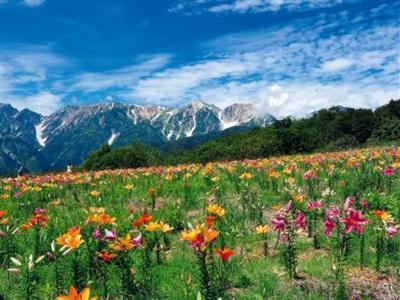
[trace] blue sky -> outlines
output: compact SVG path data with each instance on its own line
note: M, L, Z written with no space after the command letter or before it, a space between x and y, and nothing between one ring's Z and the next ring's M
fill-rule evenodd
M65 105L114 101L131 103L173 106L200 99L221 107L237 102L251 102L260 110L265 110L277 116L295 115L300 116L320 108L339 104L354 107L376 107L400 96L400 36L399 21L400 1L321 0L103 0L0 0L0 102L8 102L19 108L27 107L46 115Z

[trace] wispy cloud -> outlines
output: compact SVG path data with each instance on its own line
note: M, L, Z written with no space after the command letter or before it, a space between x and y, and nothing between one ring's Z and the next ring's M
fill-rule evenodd
M318 8L323 8L330 7L345 3L357 2L359 0L197 0L193 1L189 0L179 0L168 10L173 13L180 12L189 13L187 14L207 12L212 13L251 13L274 12L281 10L291 11L295 10L300 11L308 10Z
M19 108L29 108L44 114L48 114L61 107L78 94L84 99L92 98L99 99L104 99L106 93L116 94L127 93L128 89L135 85L139 79L150 75L166 66L170 59L171 55L163 54L141 56L131 65L103 72L87 72L80 70L79 65L75 65L75 61L56 54L50 47L33 45L11 45L0 50L0 102L10 103ZM118 101L122 99L117 97Z
M19 96L10 96L9 101L12 105L19 109L27 108L35 112L39 113L43 115L48 115L52 113L63 106L62 99L62 95L57 95L47 91L41 91L35 94L21 97Z
M22 2L25 6L29 6L33 7L42 5L45 1L46 0L23 0Z
M132 87L140 78L148 76L152 74L156 71L166 66L170 59L170 56L165 54L159 54L144 58L142 56L141 61L118 69L103 72L93 73L84 73L78 74L71 79L63 82L64 87L68 91L81 91L86 93L103 91L109 89L122 89Z
M30 45L19 45L0 50L0 102L7 102L12 104L19 108L30 108L42 113L49 113L62 106L61 98L50 92L49 82L57 76L57 69L65 67L72 62L60 56L53 53L50 48L44 46Z
M334 15L321 14L304 19L297 19L277 27L270 27L224 35L197 45L191 59L185 61L176 54L155 54L138 57L126 65L103 71L89 72L76 62L59 55L48 46L23 45L0 48L0 102L10 102L19 107L28 107L48 114L73 99L79 103L102 101L106 99L166 105L177 105L200 99L223 107L236 102L250 102L257 106L259 111L266 110L278 116L291 115L301 116L320 108L340 104L346 106L375 107L393 98L400 98L400 52L399 43L400 35L399 22L396 13L400 7L400 2L390 5L385 3L368 10L358 11L343 11ZM218 3L210 0L194 0L197 5ZM218 1L222 4L228 1Z
M208 58L188 66L184 66L167 69L139 81L129 96L145 101L163 103L180 103L200 98L218 105L223 106L240 101L251 102L279 115L303 115L320 108L340 104L350 106L375 107L393 98L400 97L399 84L399 24L393 13L393 9L387 6L362 13L349 14L346 10L334 17L323 15L305 20L297 21L282 27L227 35L205 43L203 48L208 54ZM372 26L371 17L387 19Z
M354 60L346 58L338 58L328 61L326 61L322 64L321 69L322 72L326 72L331 73L337 72L348 68L355 64Z
M259 65L259 61L255 60L248 58L231 58L211 60L199 62L191 65L186 65L179 68L172 68L159 72L148 78L140 80L135 86L130 96L141 99L146 102L162 102L165 104L174 104L185 101L190 94L192 98L199 87L207 88L208 84L213 85L213 80L221 80L225 78L229 78L242 77L256 71Z

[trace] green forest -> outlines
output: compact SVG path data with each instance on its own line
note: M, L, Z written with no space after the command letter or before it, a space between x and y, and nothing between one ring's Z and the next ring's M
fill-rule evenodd
M206 163L212 161L224 161L229 160L252 159L271 156L324 151L334 151L374 144L396 143L400 141L400 100L393 100L375 110L334 107L317 111L307 118L296 120L286 118L264 128L255 128L247 131L239 130L215 136L194 138L168 143L157 149L134 140L130 145L115 148L105 145L90 154L82 165L83 169L90 170L144 167L158 165L166 165L186 163Z

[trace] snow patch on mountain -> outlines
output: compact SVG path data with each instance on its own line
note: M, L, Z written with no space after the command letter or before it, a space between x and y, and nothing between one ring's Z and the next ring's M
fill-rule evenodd
M47 138L44 137L44 131L45 127L44 125L44 121L43 121L37 125L35 125L36 139L39 144L43 147L45 147Z
M116 133L113 131L109 139L108 140L108 145L110 145L111 146L115 141L118 137L119 135L119 133Z
M197 123L196 125L196 116L194 113L193 118L193 127L186 133L186 137L191 137L193 136L193 132L195 131Z

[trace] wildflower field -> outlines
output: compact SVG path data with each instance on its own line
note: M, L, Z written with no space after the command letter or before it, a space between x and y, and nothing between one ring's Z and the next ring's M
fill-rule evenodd
M12 178L2 178L0 185L0 299L144 299L400 299L400 147L393 146L342 152L280 157L246 161L140 169L134 169Z

